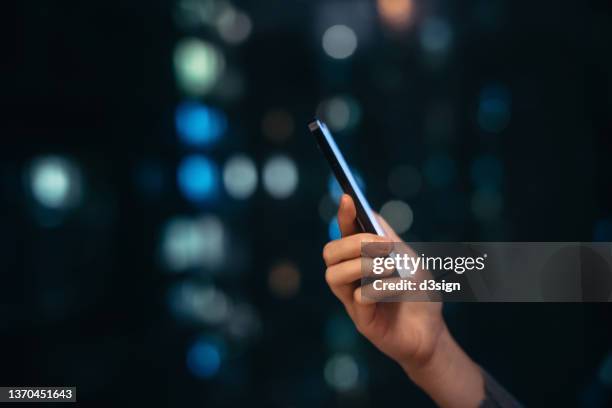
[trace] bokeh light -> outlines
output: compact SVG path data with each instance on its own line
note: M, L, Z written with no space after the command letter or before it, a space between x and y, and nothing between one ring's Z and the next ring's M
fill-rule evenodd
M212 285L208 284L200 284L190 281L185 281L172 288L169 294L169 300L170 308L178 320L188 320L194 322L212 325L218 324L227 321L232 312L232 304L230 300L224 292Z
M318 206L319 214L323 222L328 223L336 214L338 210L338 206L331 197L330 194L324 194L320 200Z
M323 101L319 105L317 109L317 116L325 122L332 131L336 131L338 132L354 128L359 122L361 118L361 109L358 102L353 97L346 95L339 95Z
M225 257L225 231L222 223L216 216L205 216L197 219L182 217L174 218L168 221L162 230L161 241L161 256L166 267L172 271L179 272L191 268L205 267L210 268L215 268L222 264Z
M218 193L219 185L219 172L215 163L209 159L201 155L192 155L185 158L179 165L177 172L177 179L180 190L187 199L197 203L202 203L211 201L215 199Z
M214 143L225 133L227 126L227 120L223 112L219 110L195 101L182 102L177 108L176 113L176 126L178 135L185 144L196 146L208 146Z
M478 108L477 119L478 123L482 130L492 133L498 133L504 130L508 125L510 121L511 112L510 108L511 104L510 92L506 87L500 84L493 84L485 87L481 92Z
M80 172L76 165L67 159L59 156L45 156L33 160L30 164L27 178L30 191L37 202L45 208L56 210L70 208L78 205L81 201L82 185Z
M612 350L606 356L603 361L600 367L598 375L600 382L604 385L608 387L612 388Z
M237 154L230 158L225 164L223 172L223 180L226 190L231 197L238 199L245 199L251 196L254 192L257 186L258 178L257 170L253 161L245 155L241 154Z
M297 168L295 162L287 156L279 155L269 159L265 164L263 170L263 183L264 187L269 194L276 199L284 199L290 196L295 190L297 186L299 177Z
M501 185L503 173L503 167L501 161L496 157L492 155L483 155L474 160L471 167L471 177L472 181L476 187L483 188L496 189Z
M345 25L335 25L328 28L323 35L322 42L323 48L327 55L335 59L345 59L353 55L357 47L358 43L357 37L353 29Z
M429 157L424 164L423 173L427 182L434 187L441 188L448 186L456 177L456 166L455 162L448 154L442 153L438 153Z
M612 218L607 218L605 219L601 219L596 222L594 227L593 236L593 240L596 242L612 242Z
M390 200L381 207L380 214L389 224L394 229L396 233L401 234L409 230L413 222L413 212L410 206L405 202L397 200Z
M249 16L245 13L232 7L225 7L218 17L216 23L217 29L221 38L230 44L240 44L247 40L252 30L252 22Z
M341 232L339 226L337 217L333 217L330 221L328 225L328 235L330 240L335 240L341 238Z
M186 38L177 43L174 53L174 65L177 81L181 89L186 93L190 95L203 95L209 92L213 87L223 72L225 65L225 61L223 56L219 50L213 45L197 38Z
M266 112L262 120L261 128L264 136L271 141L276 142L284 142L290 138L294 130L294 121L290 113L282 109L273 109Z
M421 46L427 52L435 54L444 53L448 51L452 42L452 31L448 23L443 19L436 17L428 17L422 24L419 31L419 38Z
M212 24L220 11L219 3L215 1L203 0L179 0L174 14L175 20L179 26L187 30L197 29L201 26L208 24Z
M262 322L255 308L251 305L245 302L240 302L233 307L232 312L227 323L226 328L229 335L234 339L242 341L255 338L260 335L262 328Z
M325 328L325 336L327 347L334 352L348 352L354 349L358 343L359 336L354 324L347 315L344 310L335 313L327 320Z
M389 27L396 30L403 30L410 26L413 19L414 9L414 5L412 0L377 0L377 7L381 20Z
M218 372L221 366L221 352L219 346L207 339L197 339L189 349L187 355L187 365L192 374L203 379L208 379L215 376Z
M401 165L392 169L388 178L388 185L392 194L400 198L408 198L416 196L422 187L422 177L418 169L410 165Z
M499 191L491 189L477 189L472 196L471 205L474 216L481 221L488 221L496 219L500 215L503 204L503 199Z
M300 288L301 276L299 270L295 264L289 261L282 261L273 266L270 270L268 277L268 285L272 293L278 297L283 298L289 298L295 296L298 292Z
M328 385L337 391L342 392L348 391L355 388L357 386L359 378L359 367L353 356L339 353L332 356L327 362L324 369L324 376Z

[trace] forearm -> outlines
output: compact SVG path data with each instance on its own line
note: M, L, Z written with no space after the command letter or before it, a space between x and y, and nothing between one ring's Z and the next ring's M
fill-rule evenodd
M411 379L421 388L441 407L478 407L485 398L484 381L482 373L479 367L463 350L456 342L445 327L439 338L434 352L428 361L418 364L408 361L400 364Z

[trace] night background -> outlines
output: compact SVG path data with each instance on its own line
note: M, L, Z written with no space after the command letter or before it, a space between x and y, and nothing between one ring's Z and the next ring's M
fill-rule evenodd
M79 403L94 406L305 406L434 405L397 366L360 336L325 283L322 246L338 234L334 217L339 190L306 125L316 115L327 122L362 183L371 203L407 241L612 241L612 5L606 1L568 2L365 0L339 1L56 1L33 0L3 4L1 76L0 251L0 385L76 385ZM451 331L466 351L526 406L609 406L612 402L612 309L609 304L458 304L445 304L444 312Z

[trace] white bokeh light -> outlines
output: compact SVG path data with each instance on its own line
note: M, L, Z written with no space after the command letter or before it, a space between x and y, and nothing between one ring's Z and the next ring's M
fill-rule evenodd
M328 28L323 35L322 44L324 51L331 57L335 59L345 59L351 56L356 50L358 43L357 37L353 29L345 25L335 25Z
M410 206L405 202L397 200L392 200L383 205L380 211L381 216L386 220L395 231L396 233L401 234L407 231L411 227L413 220L413 212Z
M211 91L225 68L225 61L223 55L214 45L196 38L185 38L177 43L174 53L174 65L177 81L184 92L191 95L203 95Z
M216 26L220 36L228 43L236 45L245 41L249 36L252 30L252 23L250 18L247 14L232 7L226 7L217 19Z
M297 186L298 182L298 171L294 161L287 156L279 155L268 160L265 164L263 170L263 183L264 187L273 198L282 199L289 197L293 193Z
M170 220L166 225L162 233L161 242L161 255L166 266L172 271L179 272L191 268L205 267L210 268L218 267L223 262L225 254L224 242L225 236L224 226L216 216L206 216L197 219L178 217Z
M78 204L81 198L81 179L80 174L76 166L66 159L58 156L48 156L33 160L30 167L28 177L29 187L34 198L43 206L52 209L59 209L72 207Z
M228 194L234 198L239 199L245 199L253 194L257 186L258 179L257 170L253 161L246 156L241 154L234 156L228 160L224 167L223 174L223 181Z
M359 379L359 368L357 363L351 355L345 354L337 354L330 358L324 367L324 376L327 383L333 388L338 391L347 391L356 387Z

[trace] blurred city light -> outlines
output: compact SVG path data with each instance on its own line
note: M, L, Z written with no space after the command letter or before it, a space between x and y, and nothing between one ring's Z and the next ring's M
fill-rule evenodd
M188 320L200 323L213 325L226 322L233 311L231 302L225 293L212 285L208 285L200 284L189 281L185 281L172 288L169 294L169 301L170 307L175 316L180 320Z
M381 209L380 214L389 224L393 228L397 234L401 234L409 230L413 222L413 212L410 206L405 202L397 200L392 200L384 204Z
M338 207L334 201L329 194L324 194L322 198L320 199L318 208L320 216L324 223L328 223L335 215L337 213Z
M294 130L294 121L291 115L287 111L280 109L269 110L264 116L261 125L263 135L272 142L284 142L290 138Z
M218 194L219 184L219 172L216 164L206 157L199 155L192 155L185 158L179 165L177 172L177 179L180 190L187 199L197 203L202 203L214 200Z
M237 154L230 158L225 164L223 172L223 181L228 194L234 198L239 199L245 199L251 196L254 192L257 186L258 178L257 170L253 161L245 155L241 154Z
M335 240L341 238L341 233L338 222L337 217L333 217L330 221L328 225L328 235L330 240Z
M289 261L283 261L278 263L271 268L268 277L268 285L272 293L281 298L289 298L295 296L298 292L300 288L301 275L296 265Z
M177 8L175 12L175 20L179 26L187 30L194 29L206 24L212 24L215 18L219 13L219 1L203 0L179 0L177 4Z
M357 363L352 355L346 354L335 354L327 362L324 369L324 376L328 385L337 391L342 392L351 390L357 386L359 378L359 368Z
M595 224L593 235L593 240L596 242L612 242L612 218L607 218L609 219L604 219L598 220Z
M78 205L81 201L82 189L80 170L72 162L65 158L57 156L45 156L33 160L30 164L27 177L30 191L37 202L44 207L50 209L64 209L73 207Z
M219 347L212 341L205 339L197 339L189 349L187 355L187 365L190 371L197 377L204 379L211 378L217 374L221 365L221 353Z
M230 6L231 7L225 7L218 17L216 23L217 30L222 39L231 44L239 44L245 41L250 35L252 28L252 23L250 17L245 13Z
M478 108L477 118L479 126L485 131L493 133L498 133L504 130L509 123L511 114L510 109L511 100L509 91L505 86L498 84L486 86L481 92Z
M196 146L208 146L215 142L225 133L227 126L227 120L223 112L195 101L182 102L177 108L176 113L176 126L178 135L185 144Z
M612 350L606 356L603 361L600 367L598 376L601 383L606 386L612 388Z
M377 0L377 7L381 20L389 27L396 30L403 30L410 26L413 16L414 5L412 0Z
M352 351L357 346L359 337L355 326L343 309L342 311L336 312L327 320L325 328L325 337L327 346L331 352L345 352Z
M488 189L477 189L474 193L472 197L471 205L474 216L481 221L489 221L493 220L499 216L503 205L503 200L501 195L498 190Z
M496 157L492 155L483 155L474 160L471 167L471 175L472 181L476 187L483 188L496 189L501 185L503 173L503 167L501 161Z
M403 199L414 197L420 191L422 184L422 177L418 169L410 165L400 165L391 170L388 180L388 185L392 194L400 198L405 198Z
M332 131L338 131L349 130L353 128L359 123L361 116L361 109L357 101L352 97L344 95L340 95L326 100L320 103L317 109L317 116L325 122Z
M297 186L298 182L298 171L295 162L287 156L279 155L269 159L264 165L263 172L263 183L264 187L273 198L282 199L289 197L293 193Z
M434 187L441 188L448 186L454 179L456 175L456 166L454 161L451 157L444 153L439 153L431 156L427 159L424 165L423 173L427 182Z
M357 47L358 41L355 32L349 27L345 25L335 25L328 28L323 35L322 42L323 48L327 55L335 59L345 59L353 55Z
M190 95L203 95L209 92L213 87L223 72L225 65L224 57L215 46L196 38L186 38L177 43L174 53L174 65L177 81L181 89L186 93Z
M262 323L255 308L251 305L244 302L236 304L233 308L226 327L228 333L234 340L245 340L254 338L260 335L262 328Z
M447 52L450 47L452 40L452 31L448 23L443 19L435 17L429 17L422 24L419 31L419 38L422 48L429 53L438 54Z
M161 237L161 254L163 262L170 270L179 272L188 269L201 267L216 268L223 262L225 255L225 234L223 225L217 217L211 216L206 216L197 219L178 217L167 222L163 229Z

